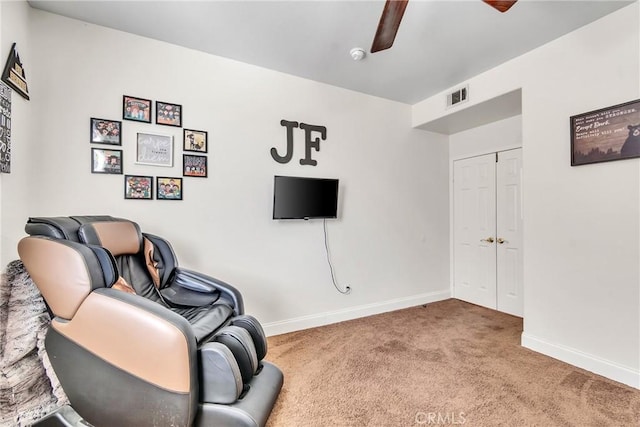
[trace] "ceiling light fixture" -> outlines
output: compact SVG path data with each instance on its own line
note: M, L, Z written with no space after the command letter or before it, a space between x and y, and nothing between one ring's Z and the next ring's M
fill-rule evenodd
M350 54L352 58L354 61L358 61L362 60L365 56L365 50L361 48L357 47L350 50Z

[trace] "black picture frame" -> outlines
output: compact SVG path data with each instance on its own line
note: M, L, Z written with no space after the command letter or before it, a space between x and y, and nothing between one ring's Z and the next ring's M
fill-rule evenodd
M178 104L164 102L160 101L156 101L156 116L155 123L159 125L171 126L176 127L182 127L182 105Z
M118 150L103 148L91 148L91 172L98 174L123 174L123 150Z
M125 95L123 95L123 114L122 118L125 120L147 123L151 123L152 111L152 100Z
M156 200L183 200L183 179L179 177L162 177L158 176L156 179ZM171 188L167 190L167 186L171 186Z
M206 153L208 152L208 132L199 130L187 129L183 129L183 151Z
M207 156L193 155L187 154L183 154L183 176L187 177L191 177L206 178L208 174Z
M570 117L571 166L577 166L589 164L628 159L640 157L640 99L576 115Z
M4 83L0 81L0 173L11 173L11 110L12 112L11 101L12 91L10 87Z
M124 199L147 200L153 200L153 176L133 175L124 175Z
M122 127L122 122L118 121L91 117L90 120L90 143L98 144L113 145L119 146L122 145L121 135Z

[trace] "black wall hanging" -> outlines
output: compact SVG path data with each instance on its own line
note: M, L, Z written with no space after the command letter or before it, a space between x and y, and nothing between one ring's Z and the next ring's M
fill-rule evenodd
M26 99L29 100L28 86L27 84L25 72L16 49L16 43L13 43L2 76L2 80L15 90L18 93Z
M300 165L317 166L317 161L312 158L312 149L319 152L320 150L320 139L326 140L327 130L325 126L314 125L292 121L283 120L279 123L286 128L286 139L287 137L286 151L284 155L280 155L275 147L272 147L270 151L272 157L276 162L284 164L290 162L293 156L294 134L294 129L297 128L304 130L305 136L305 157L300 159ZM312 132L316 132L320 134L320 138L317 137L313 138Z

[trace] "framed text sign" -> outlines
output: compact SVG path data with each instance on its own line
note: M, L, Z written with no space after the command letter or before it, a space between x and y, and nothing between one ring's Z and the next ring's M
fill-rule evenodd
M11 89L5 84L0 82L0 173L10 173L11 169Z
M640 157L640 99L573 116L570 118L571 136L571 165L573 166Z
M169 167L173 166L173 137L168 135L162 135L143 133L137 133L137 152L136 163L157 166L165 166Z

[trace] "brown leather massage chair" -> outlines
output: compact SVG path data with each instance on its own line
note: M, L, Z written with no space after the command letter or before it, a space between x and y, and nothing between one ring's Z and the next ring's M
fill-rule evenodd
M30 235L19 242L18 252L27 270L40 291L52 315L52 321L46 336L45 346L55 372L71 404L41 420L40 425L83 425L71 421L78 417L94 426L264 426L284 382L280 368L264 360L267 350L267 341L261 326L254 317L244 314L243 300L239 291L226 283L200 273L180 268L171 245L163 238L142 232L135 222L110 216L31 217L24 230Z

